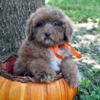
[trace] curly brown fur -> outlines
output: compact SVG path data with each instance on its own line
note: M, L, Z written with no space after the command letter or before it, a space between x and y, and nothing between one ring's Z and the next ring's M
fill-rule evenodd
M59 60L61 59L56 58L52 51L51 52L48 48L52 46L67 42L70 42L73 31L73 25L74 27L73 21L70 20L62 11L57 8L45 6L39 9L34 13L33 12L27 22L26 29L26 34L27 36L20 49L18 55L19 56L16 62L14 72L15 75L19 75L23 73L30 73L36 78L41 80L41 82L48 82L53 81L58 72L62 71L63 74L65 79L69 82L71 86L78 86L80 82L80 77L77 66L72 59L72 52L68 49L60 48L59 52L64 56L65 56L65 58L64 60ZM67 52L67 56L64 55L66 55Z

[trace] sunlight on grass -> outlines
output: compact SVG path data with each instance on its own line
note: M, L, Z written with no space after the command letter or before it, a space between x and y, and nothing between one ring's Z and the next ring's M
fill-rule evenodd
M45 0L46 5L50 0Z
M85 34L83 38L93 41L96 40L94 39L98 37L95 36L90 34L86 34L86 36Z
M100 69L100 64L96 64L98 65L94 65L94 68Z

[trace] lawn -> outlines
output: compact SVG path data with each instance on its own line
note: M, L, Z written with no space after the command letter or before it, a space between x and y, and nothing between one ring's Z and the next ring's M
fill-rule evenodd
M74 33L72 43L77 50L81 53L83 57L82 59L77 61L82 77L82 81L79 87L78 95L77 96L75 100L100 100L100 0L46 0L46 4L52 5L62 9L69 17L75 21L78 26L78 30ZM80 23L89 23L91 24L83 27ZM93 24L93 27L88 29L88 27L92 24ZM96 27L94 27L94 25L96 22L98 26ZM90 23L91 21L92 23Z
M100 0L46 0L46 4L47 4L60 8L70 17L75 21L82 22L87 22L89 17L90 20L91 19L95 20L93 21L98 21L95 19L100 18Z
M100 30L99 28L96 28L92 29L89 30L85 29L84 30L82 29L78 30L74 35L73 40L72 42L74 46L75 46L78 51L80 51L83 56L83 58L82 59L78 61L78 65L82 76L82 80L83 79L80 86L79 87L79 92L77 97L76 100L100 100Z

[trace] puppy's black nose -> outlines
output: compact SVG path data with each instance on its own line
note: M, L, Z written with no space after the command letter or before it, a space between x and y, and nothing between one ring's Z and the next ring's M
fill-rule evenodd
M50 37L50 33L46 32L45 35L46 37Z

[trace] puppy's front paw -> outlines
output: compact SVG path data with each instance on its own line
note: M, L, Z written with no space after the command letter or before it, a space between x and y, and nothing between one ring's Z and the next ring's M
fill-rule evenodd
M42 82L49 82L54 81L56 74L54 72L50 73L45 71L40 70L36 70L38 71L35 71L34 77L38 79Z
M64 79L70 84L71 87L78 87L80 84L81 80L81 76L79 75L76 77L70 77L68 79L68 77Z
M81 80L79 79L73 79L75 80L70 80L69 84L70 82L70 86L74 87L78 87L80 84Z

